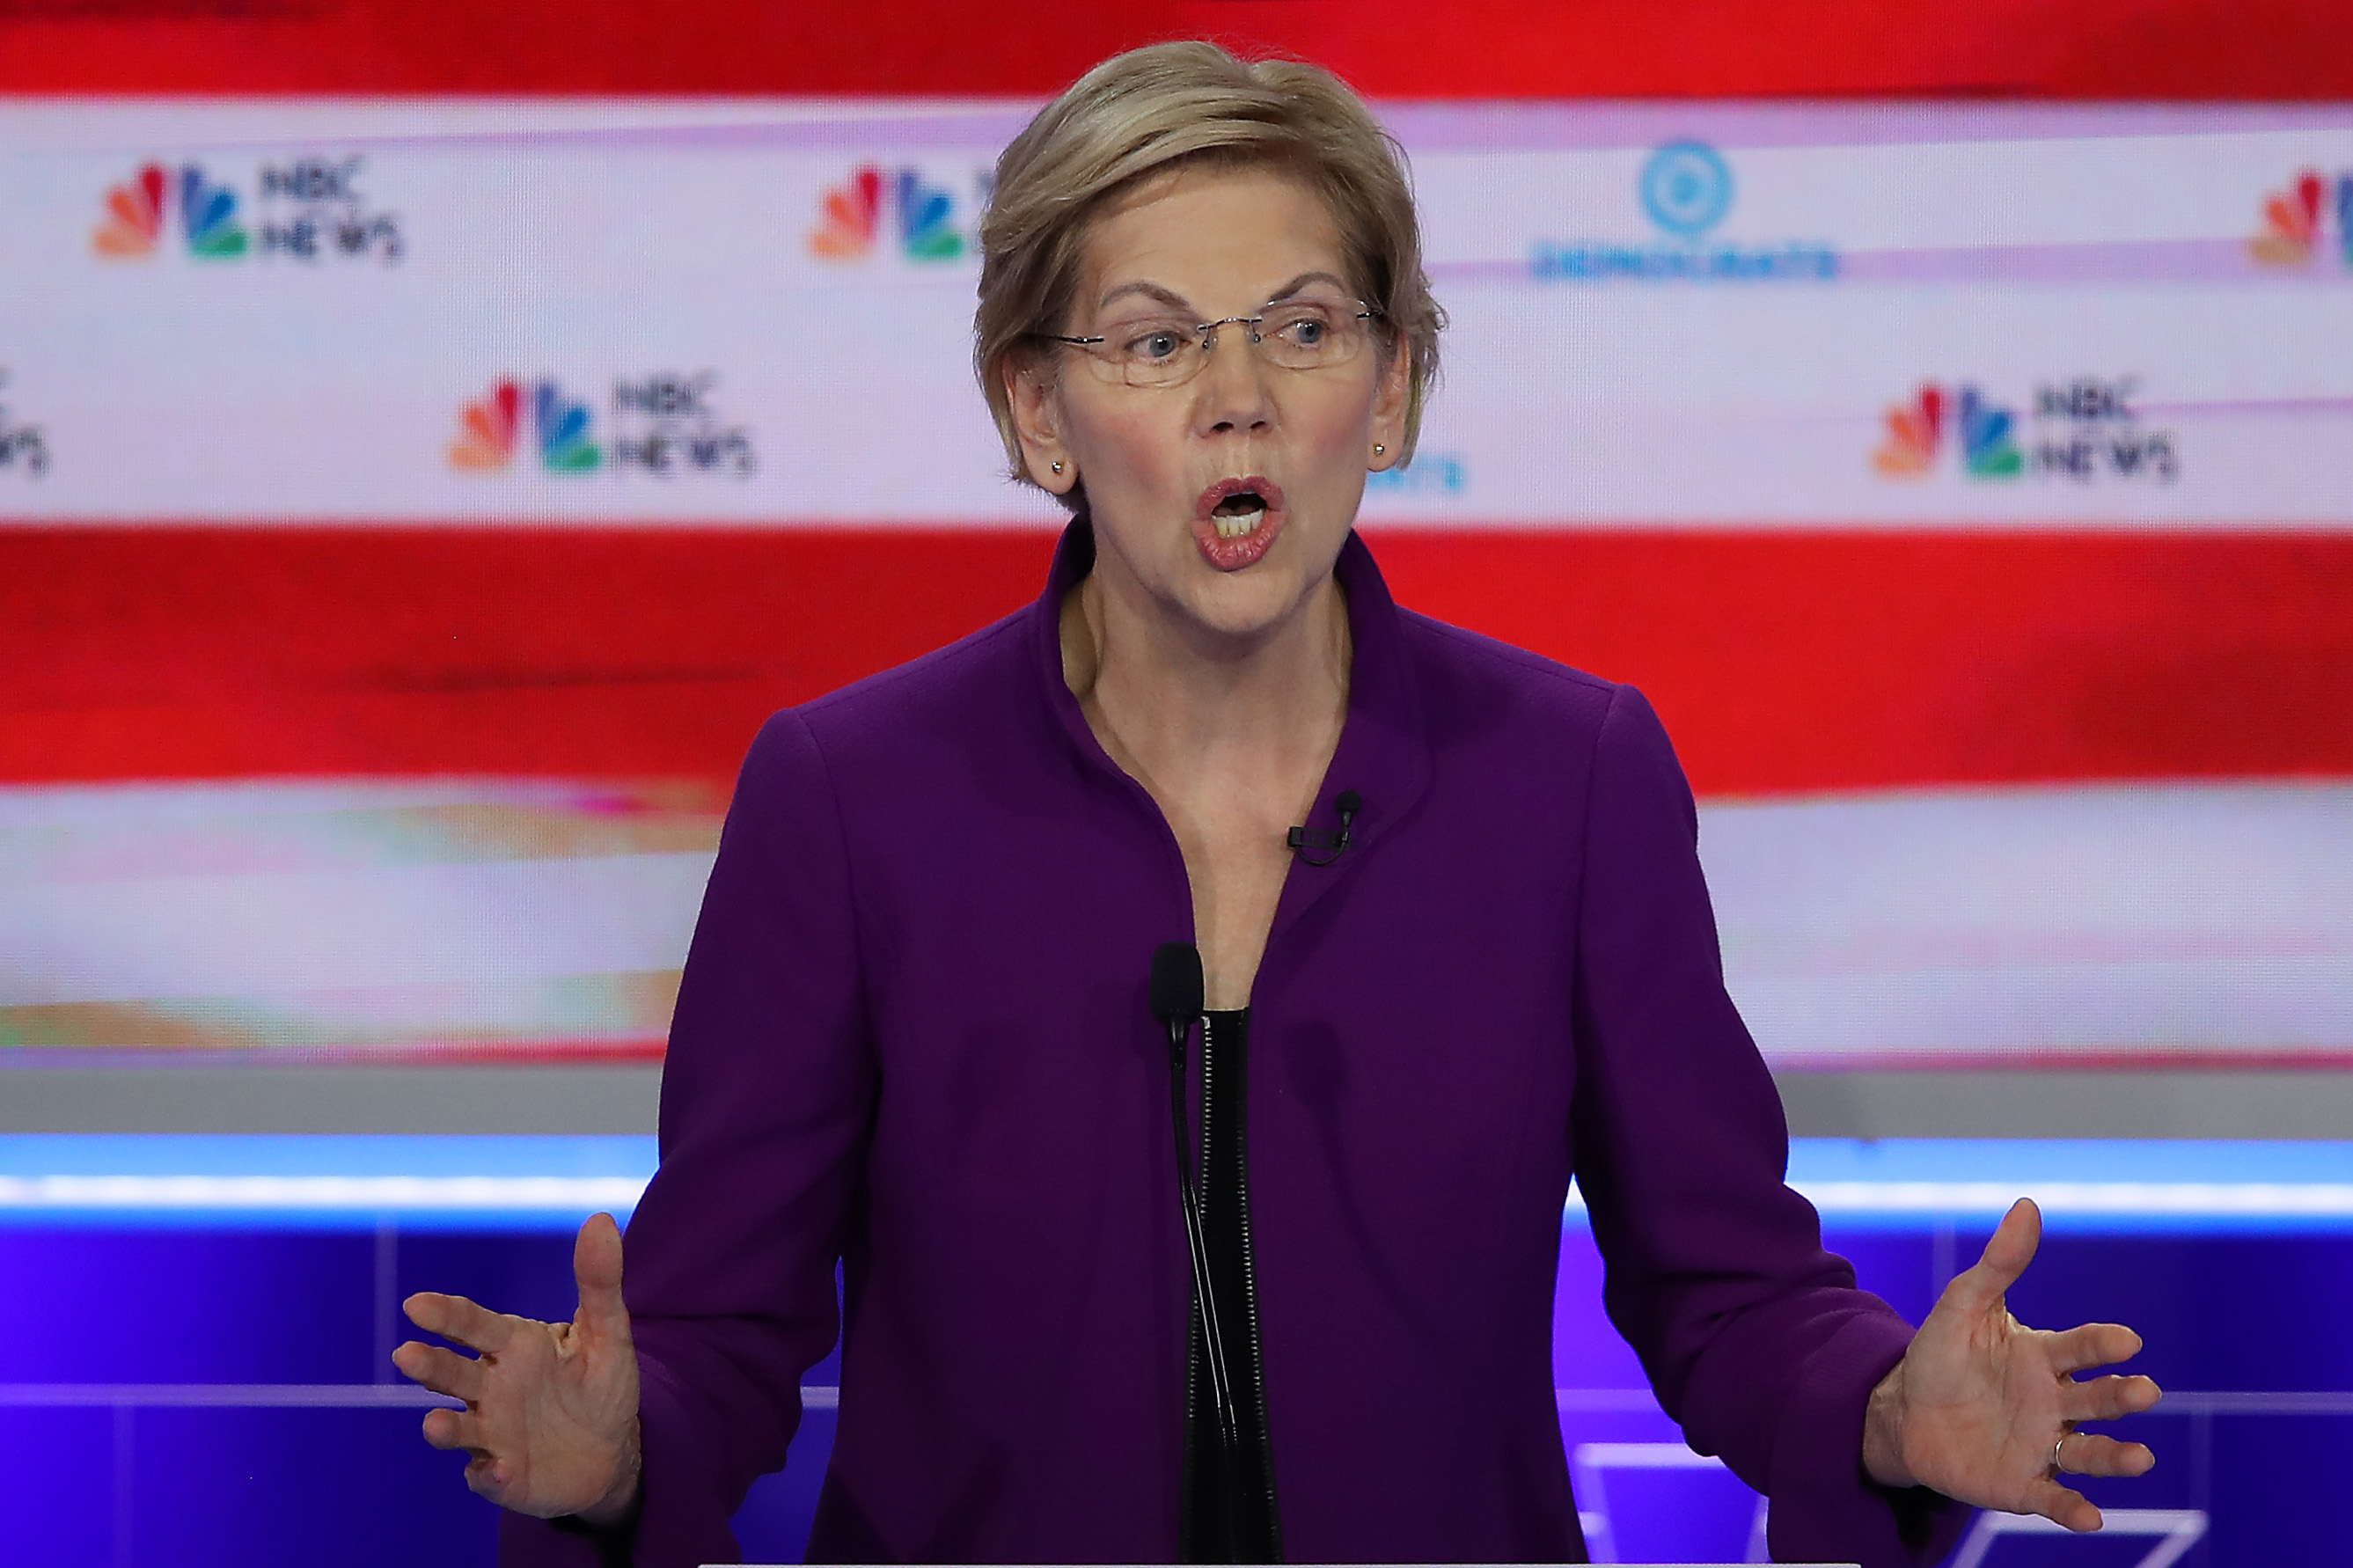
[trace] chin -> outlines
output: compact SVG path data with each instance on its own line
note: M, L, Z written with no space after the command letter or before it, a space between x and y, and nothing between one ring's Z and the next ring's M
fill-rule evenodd
M1300 610L1303 588L1297 573L1271 558L1239 573L1222 574L1204 569L1207 581L1191 584L1183 597L1187 612L1207 628L1233 638L1250 638L1273 630Z

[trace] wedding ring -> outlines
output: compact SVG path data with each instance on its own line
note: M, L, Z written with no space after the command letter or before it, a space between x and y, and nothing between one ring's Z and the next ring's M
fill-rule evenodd
M2061 1438L2054 1442L2051 1464L2053 1476L2065 1472L2060 1458L2060 1453L2065 1438L2063 1434Z

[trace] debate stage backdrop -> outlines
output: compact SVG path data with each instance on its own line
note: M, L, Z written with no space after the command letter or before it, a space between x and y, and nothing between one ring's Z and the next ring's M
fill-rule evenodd
M1829 6L1780 23L1728 5L1626 18L1571 5L1542 30L1499 7L1156 5L1112 18L1054 5L1014 24L938 5L809 20L790 7L463 9L373 0L251 6L1 7L0 373L0 1048L17 1063L656 1058L735 764L763 716L975 629L1037 594L1058 514L1008 480L968 367L975 227L997 151L1050 89L1117 46L1199 31L1296 48L1356 76L1409 153L1447 329L1443 382L1413 466L1370 481L1361 525L1402 602L1647 691L1697 786L1733 991L1777 1066L2348 1065L2353 1052L2353 51L2317 5L1989 5L1958 28Z

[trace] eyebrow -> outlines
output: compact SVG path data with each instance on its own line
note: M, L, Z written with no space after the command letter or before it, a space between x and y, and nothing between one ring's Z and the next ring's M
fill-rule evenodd
M1146 280L1139 280L1122 285L1109 291L1099 300L1098 310L1104 308L1122 297L1133 294L1144 295L1178 311L1199 315L1199 310L1180 295L1164 286ZM1326 271L1312 270L1297 276L1269 295L1264 303L1276 303L1292 298L1313 283L1324 282L1345 290L1347 286L1341 279Z
M1339 278L1328 272L1314 269L1300 275L1269 296L1266 303L1274 303L1292 298L1312 283L1325 282L1346 292L1348 286Z

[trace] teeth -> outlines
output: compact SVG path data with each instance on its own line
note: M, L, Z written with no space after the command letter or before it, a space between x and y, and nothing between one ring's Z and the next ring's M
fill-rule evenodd
M1218 534L1221 539L1231 539L1244 536L1253 531L1264 518L1265 512L1263 508L1240 514L1216 514L1213 518Z

